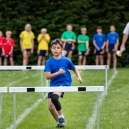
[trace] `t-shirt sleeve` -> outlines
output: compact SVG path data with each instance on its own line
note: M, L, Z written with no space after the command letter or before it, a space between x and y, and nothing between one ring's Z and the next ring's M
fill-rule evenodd
M80 39L80 34L77 38L78 42Z
M92 40L96 40L96 35L94 35L92 39Z
M50 72L51 74L51 68L49 60L46 62L46 63L44 71L46 72Z
M61 38L65 39L65 32L63 32L63 35L62 33Z
M116 33L116 39L119 39L119 35L120 34Z
M68 59L68 69L71 70L75 70L75 66L74 65L70 59Z
M129 35L129 24L128 22L123 32L125 34Z
M48 33L46 36L47 40L50 40L50 35Z
M23 39L23 32L21 32L19 37L22 39Z
M90 40L89 36L87 36L87 42L91 41Z
M12 46L15 46L15 43L13 39L12 40Z
M103 35L104 39L104 41L106 41L106 37L107 36Z
M37 40L40 40L41 36L39 33Z
M73 31L73 39L76 39L76 35Z
M34 33L32 31L32 39L36 38L35 37Z

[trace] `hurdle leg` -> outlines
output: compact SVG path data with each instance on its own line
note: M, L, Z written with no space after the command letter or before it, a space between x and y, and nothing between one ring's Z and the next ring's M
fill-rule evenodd
M14 112L14 129L16 129L16 93L14 93L13 96L13 100Z
M97 95L97 129L100 129L100 92L98 92Z
M41 79L40 77L41 83L41 87L43 87L43 73L41 69L41 76L40 74ZM42 100L44 97L44 93L42 91Z
M105 90L106 100L108 96L107 95L108 93L107 92L108 88L107 90L107 85L108 73L107 67L106 65L105 74Z
M2 119L2 93L0 93L0 127L1 129Z

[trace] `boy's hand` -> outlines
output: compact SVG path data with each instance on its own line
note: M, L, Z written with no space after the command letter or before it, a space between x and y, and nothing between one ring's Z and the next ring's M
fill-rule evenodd
M81 84L83 82L81 78L78 78L78 80Z
M65 72L61 67L58 72L60 74L65 73Z

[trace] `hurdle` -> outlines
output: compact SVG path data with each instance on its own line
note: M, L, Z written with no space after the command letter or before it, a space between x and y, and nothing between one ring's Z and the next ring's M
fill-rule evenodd
M105 94L107 98L108 93L107 88L108 75L108 71L109 67L108 65L89 65L83 66L79 65L75 65L76 68L80 70L105 70ZM42 88L44 84L43 79L43 71L45 67L46 66L0 66L0 70L41 70L41 77L40 75L41 83ZM48 82L46 82L46 87L48 84ZM42 94L42 99L43 97L43 92Z
M2 95L3 93L7 93L8 91L7 92L7 87L0 87L0 127L1 129L2 116Z
M14 117L14 129L16 129L16 93L20 93L35 92L95 92L99 93L97 95L97 120L98 118L97 123L97 129L101 128L99 127L100 123L99 116L100 118L100 109L99 111L100 105L100 93L104 91L104 86L76 86L68 87L62 86L64 87L32 87L34 88L30 87L9 87L9 93L13 93L13 107L14 105L13 109L14 115L13 113Z

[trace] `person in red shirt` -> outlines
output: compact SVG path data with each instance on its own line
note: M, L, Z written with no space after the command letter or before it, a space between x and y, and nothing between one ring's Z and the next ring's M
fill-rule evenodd
M6 66L8 63L8 58L10 62L10 66L11 64L13 67L14 63L13 56L14 55L13 52L13 48L15 45L14 41L11 37L12 33L11 31L6 31L6 42L3 46L4 60L4 65Z
M2 59L3 51L2 53L3 44L6 43L6 39L7 38L3 37L3 33L4 32L0 31L0 65L2 65Z

